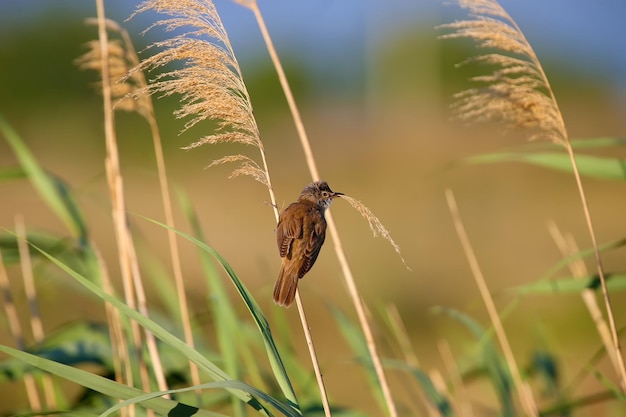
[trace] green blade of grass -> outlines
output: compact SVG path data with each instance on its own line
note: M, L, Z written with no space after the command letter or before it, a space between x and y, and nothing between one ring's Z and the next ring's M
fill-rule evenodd
M22 179L27 178L27 175L22 167L4 167L0 169L0 180L5 180Z
M377 392L380 405L384 408L384 399L376 373L373 367L363 334L357 326L349 320L347 316L339 309L331 307L331 311L335 320L339 325L342 333L348 342L360 362L366 364L366 368L371 388L373 391ZM439 412L442 417L449 417L453 416L451 405L447 399L437 391L429 377L424 372L398 360L385 360L383 364L386 368L397 369L409 372L418 382L422 388L426 397Z
M339 309L331 306L330 309L336 322L339 326L340 331L350 346L355 356L365 369L367 378L371 391L376 394L376 399L382 410L386 409L384 397L378 377L373 365L367 344L362 332L359 327L349 320L347 316Z
M480 357L482 365L485 369L502 405L502 415L509 417L515 416L517 414L515 410L514 401L512 396L513 382L509 372L505 365L503 360L492 340L491 334L485 331L477 322L467 315L457 310L450 308L439 307L432 310L435 312L449 316L459 322L471 332L479 342L480 353Z
M104 327L84 322L79 322L64 328L48 337L44 342L37 346L36 351L30 351L38 356L59 363L71 366L79 364L89 364L102 366L109 371L113 368L111 361L111 347L107 331ZM31 367L16 358L10 358L0 362L0 381L6 382L22 378Z
M99 417L99 414L83 411L59 410L52 410L48 411L42 411L27 413L20 413L18 417L37 417L50 415L51 416L57 416L62 415L60 416L77 417Z
M231 380L230 376L197 351L191 348L184 342L165 330L164 328L139 312L130 308L120 300L106 293L96 285L52 256L42 250L39 251L53 263L66 272L98 297L111 304L123 314L136 322L167 344L178 351L188 359L194 362L212 378L217 381ZM255 409L267 415L267 411L255 398L251 397L248 393L237 390L232 390L231 393Z
M533 282L529 284L529 287L537 286L539 292L549 293L551 291L549 281L555 281L554 277L557 273L568 266L572 262L578 259L582 259L593 256L594 252L593 248L589 248L565 257L559 260L537 279ZM523 289L517 292L517 296L503 309L501 310L500 315L502 319L508 317L515 309L525 294ZM626 239L619 239L599 245L599 250L603 253L626 246ZM611 286L615 285L619 286L621 284L608 284ZM585 285L582 280L579 285ZM534 291L529 289L529 294ZM516 291L515 287L512 291ZM511 291L510 289L505 291Z
M560 378L562 372L558 360L557 355L545 348L536 348L532 354L528 372L538 380L543 382L542 392L545 392L544 397L559 400L563 397Z
M564 153L552 152L523 153L511 152L505 152L501 153L494 153L475 156L465 159L466 163L474 164L508 162L521 162L552 169L557 171L571 173L573 172L571 162L568 155ZM581 175L593 178L607 180L626 180L626 160L618 158L606 158L580 154L576 156L577 165Z
M571 139L570 142L572 146L575 150L588 149L598 149L613 148L626 147L626 138L614 137L597 137L593 138L579 138ZM507 148L512 153L517 153L543 151L563 151L563 145L546 141L530 141L532 142L527 142Z
M61 238L45 233L34 231L28 231L26 238L29 242L33 242L34 244L68 263L70 263L78 268L81 262L85 251L83 246L78 246L73 239ZM20 258L17 238L12 232L0 234L0 249L2 252L2 258L6 264L11 264L19 262ZM38 251L29 246L29 255L35 258L41 255Z
M43 200L65 224L74 236L78 238L83 242L87 242L86 231L86 227L75 202L66 184L59 179L45 172L18 134L8 123L0 113L0 130L13 150L22 168Z
M288 323L288 310L283 308L272 309L272 320L274 331L277 339L281 341L281 357L286 369L290 370L291 381L295 381L295 386L314 388L307 390L301 390L297 393L300 404L315 404L319 406L319 411L323 412L323 406L320 400L319 391L316 384L312 384L314 376L310 374L310 369L305 367L298 356L293 343L293 335ZM303 406L304 412L307 406Z
M421 385L425 395L431 403L439 412L442 417L450 417L454 416L453 410L449 400L436 389L433 383L426 373L419 369L398 360L386 360L384 363L385 367L393 369L398 369L410 373L418 382Z
M295 409L300 409L296 396L279 352L272 335L268 321L252 295L247 289L227 261L216 251L212 247L188 234L175 229L171 229L176 233L196 245L201 249L205 251L215 258L227 274L231 280L252 316L262 336L270 364L277 382L286 398ZM150 218L145 219L166 229L170 229L166 224Z
M597 290L600 286L600 282L597 275L591 275L583 278L566 278L554 280L542 280L519 286L512 288L511 291L524 295L535 294L575 294L587 289ZM607 287L610 291L619 291L626 290L626 273L606 273Z
M133 404L139 404L145 401L165 395L170 394L178 394L197 390L221 388L222 389L234 389L247 392L261 399L278 410L284 415L290 417L301 417L301 414L297 413L293 408L277 400L271 396L251 386L240 381L228 380L230 381L219 381L192 386L183 388L167 390L158 392L146 393L129 399L115 405L105 412L100 415L100 417L106 417L115 412L123 408Z
M20 360L34 367L74 382L93 390L118 399L129 399L144 395L145 393L138 389L124 385L103 377L80 369L65 365L21 351L0 344L0 351ZM222 417L222 414L205 411L199 409L179 402L163 398L149 398L142 405L162 415L167 415L173 417L189 417L193 416L202 417Z
M626 146L626 138L614 137L597 137L595 138L575 138L570 141L574 149L606 148L619 147ZM554 144L556 146L562 146Z
M248 344L243 341L243 332L245 324L238 320L236 312L223 284L221 277L211 257L205 251L199 250L203 272L210 290L209 301L213 310L217 335L217 341L224 363L225 371L237 378L242 374L238 350L232 348L237 345L241 349L247 349ZM198 218L187 196L179 191L179 201L197 239L206 243ZM241 402L233 400L233 408L235 416L244 416L244 410ZM257 369L248 369L248 375L261 375L255 361L251 365ZM261 379L257 383L262 383Z

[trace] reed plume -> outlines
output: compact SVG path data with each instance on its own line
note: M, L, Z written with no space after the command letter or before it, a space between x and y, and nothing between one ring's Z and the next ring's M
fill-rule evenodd
M136 54L130 37L127 31L116 22L105 18L105 24L109 33L107 48L109 82L111 87L111 98L115 103L114 108L121 111L136 112L146 118L153 117L153 107L149 97L145 95L137 95L136 92L148 86L143 72L135 71L129 76L129 71L140 63ZM99 39L87 42L87 52L74 61L82 70L92 70L101 72L102 64L102 56ZM98 25L97 19L87 19L87 24ZM102 90L102 81L97 81L96 86L98 91Z
M201 121L210 120L216 122L217 127L212 134L203 137L185 148L190 149L206 144L235 143L254 146L259 150L262 166L245 154L228 155L212 162L209 166L226 163L238 163L231 176L249 175L267 187L277 222L279 215L275 195L272 187L264 149L253 113L251 101L238 63L224 27L212 1L208 0L148 0L141 4L131 18L139 13L150 11L159 13L165 16L147 29L160 27L169 32L176 31L176 36L153 44L149 47L161 50L144 60L129 72L130 77L137 71L160 69L169 64L179 64L178 68L157 74L148 87L138 90L134 95L146 93L164 96L181 95L181 106L175 113L176 118L189 118L182 131L188 130ZM328 402L311 335L303 310L299 309L304 331L325 410ZM292 404L298 403L294 393L289 389L284 393Z
M390 243L408 270L410 270L403 257L399 246L393 239L390 233L380 220L375 216L371 210L360 201L344 194L341 199L347 202L358 211L365 220L367 220L369 227L372 232L374 237L380 236Z
M103 94L105 142L107 150L105 165L113 209L113 215L125 296L128 305L133 308L137 307L145 316L149 316L146 299L132 236L128 227L126 215L126 206L115 131L114 107L113 102L117 101L117 110L136 111L149 121L154 121L151 125L156 125L151 101L148 96L134 100L129 97L131 93L147 84L143 73L136 73L130 77L126 77L129 68L137 64L138 60L128 33L115 22L105 17L103 0L99 0L97 4L98 15L97 19L88 19L86 23L98 26L98 39L87 44L89 50L75 62L83 70L97 70L102 77L97 87ZM168 389L154 334L145 331L145 343L151 359L151 365L158 385L161 390ZM138 324L132 321L131 326L133 346L138 357L142 358L142 342ZM144 362L140 360L140 374L144 390L150 386L148 369ZM126 361L125 383L133 386L133 378L129 369L130 361ZM107 303L107 313L113 318L118 317ZM112 337L122 346L127 345L117 338L118 333L112 333ZM126 352L121 352L122 357L128 357Z
M468 89L455 95L456 102L453 106L455 113L460 119L471 122L498 121L504 122L507 126L526 128L531 132L530 139L543 139L562 144L567 142L568 138L563 119L552 90L538 58L533 49L516 23L496 1L484 0L459 0L460 6L469 10L470 19L442 25L439 28L452 31L440 37L443 39L467 38L474 41L479 48L487 49L492 52L469 58L460 64L477 63L487 65L494 70L489 74L476 76L469 79L483 86Z
M144 33L158 26L169 32L177 32L175 36L152 44L149 48L160 49L157 53L145 59L128 73L130 78L138 71L151 71L176 63L177 68L158 73L149 85L133 93L133 97L139 97L144 93L157 94L161 96L181 95L181 106L174 113L177 118L188 119L184 126L183 132L204 120L213 120L218 124L213 133L202 137L184 149L191 149L205 144L236 143L255 146L261 151L263 160L263 148L248 92L238 63L224 27L213 3L207 0L149 0L142 3L131 17L147 11L162 13L165 17L151 25ZM210 165L232 162L240 163L233 175L249 175L269 187L269 183L266 166L262 169L256 161L245 155L225 156Z
M469 10L469 19L441 25L440 28L452 31L440 37L444 39L464 38L474 41L479 48L486 48L493 52L468 58L464 63L475 62L488 65L493 70L490 74L472 77L471 81L482 83L483 87L471 88L455 95L456 101L453 107L458 117L463 120L476 122L500 120L510 127L526 128L530 133L529 139L539 139L548 140L560 145L566 150L571 163L594 253L596 268L600 281L616 359L616 372L619 378L621 391L626 393L626 367L622 353L601 257L591 215L574 153L561 112L550 84L537 56L517 24L495 0L459 0L460 7Z

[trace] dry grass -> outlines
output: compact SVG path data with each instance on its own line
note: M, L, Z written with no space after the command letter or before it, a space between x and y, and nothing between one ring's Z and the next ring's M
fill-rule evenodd
M159 73L145 90L149 93L165 96L181 95L181 106L175 113L176 117L189 119L184 126L185 131L203 120L215 120L218 125L215 133L205 136L188 146L187 149L203 145L229 142L255 146L262 149L259 131L252 110L252 106L239 65L225 30L213 3L209 1L156 0L143 2L134 14L152 11L167 15L148 29L160 27L168 32L179 31L177 35L159 42L155 42L150 48L160 49L157 53L145 59L129 73L131 77L136 71L150 71L161 68L173 63L184 64L175 69ZM255 172L255 177L263 174ZM138 95L146 91L139 91Z
M148 84L143 72L137 71L128 76L130 70L139 64L139 60L133 46L131 38L127 31L116 22L106 18L104 22L109 33L107 48L107 55L109 82L111 89L111 98L115 103L114 108L118 110L136 112L149 119L153 113L153 108L150 98L145 95L136 95L137 91L147 88ZM74 62L83 70L89 70L101 72L102 64L102 54L99 40L94 40L87 43L87 52ZM97 19L88 19L87 23L91 25L98 25ZM95 85L98 91L102 91L102 80Z
M177 35L153 44L150 48L159 49L157 53L145 59L129 72L129 78L138 72L160 69L173 63L183 64L173 69L157 74L149 86L140 88L130 95L137 96L146 93L168 96L176 94L181 96L181 106L175 113L176 117L188 119L184 127L186 130L205 120L213 120L218 124L214 133L203 137L186 148L191 149L205 144L236 143L253 146L259 149L263 163L263 167L247 154L227 155L212 162L209 166L227 163L237 163L238 167L233 170L231 177L246 175L250 176L267 186L276 215L278 215L263 147L250 100L238 63L224 27L213 3L209 1L148 0L140 5L135 14L150 11L155 11L166 16L148 28L160 27L169 32L178 31ZM299 294L297 300L298 308L317 376L326 414L331 415L314 348ZM375 234L379 233L392 244L399 255L399 249L379 220L360 202L347 198L348 202L366 217ZM264 25L255 1L241 4L253 10L262 29ZM289 97L290 91L283 73L283 89ZM303 126L298 117L294 116L299 131L303 131ZM275 61L279 61L277 57L269 43L268 47ZM331 233L333 229L332 217L328 215ZM383 383L382 367L378 366L380 376ZM281 68L279 63L276 70L281 74ZM295 108L295 102L291 100L291 107ZM270 36L264 31L266 41Z
M470 19L443 25L439 27L452 32L440 37L444 39L467 38L474 40L478 47L495 51L470 58L463 63L480 63L493 68L492 74L476 76L470 79L483 85L463 91L455 95L457 101L453 108L460 119L472 122L501 121L510 127L525 128L532 132L530 139L546 139L563 145L568 139L562 116L547 78L533 49L516 23L497 2L485 0L475 1L463 0L459 2L462 7L469 9Z
M330 236L333 241L336 255L342 270L343 277L351 300L357 313L360 326L366 341L369 355L372 361L374 370L383 396L388 414L392 417L398 417L398 412L382 363L368 318L365 305L360 295L332 215L329 211L326 216ZM308 136L291 88L260 9L256 0L238 0L238 3L252 11L262 34L267 50L277 74L291 114L312 180L316 181L320 180L320 175ZM308 327L304 315L304 309L300 298L299 291L296 291L296 301L301 318L303 328ZM324 390L321 372L316 365L315 371L321 390ZM323 395L323 405L326 417L330 415L330 406L327 400ZM305 331L308 345L313 348L308 333Z
M380 236L390 243L406 267L410 270L403 257L402 257L399 245L393 240L390 233L380 220L375 216L371 210L360 201L347 195L343 195L341 198L346 201L361 214L363 218L367 220L374 237Z
M185 148L190 149L206 144L235 143L255 146L259 151L263 168L251 157L243 154L229 155L212 162L209 166L233 162L239 163L230 176L248 175L267 186L277 222L279 216L278 207L272 186L264 148L260 136L249 95L238 63L224 27L213 3L205 0L149 0L141 4L135 14L153 10L166 15L164 19L158 21L149 28L161 27L168 31L180 30L180 34L152 45L161 51L141 62L129 72L129 76L138 71L148 71L160 68L172 63L183 63L182 67L158 74L147 88L140 90L138 94L147 93L167 96L175 94L181 96L181 106L175 113L176 118L189 118L184 127L184 131L205 120L212 120L218 123L214 133L203 137ZM303 331L305 335L326 415L331 415L325 388L310 329L300 298L297 293L297 303Z
M609 293L607 288L603 264L590 211L574 153L558 104L547 77L535 52L514 20L495 0L459 0L460 6L469 10L469 19L447 24L439 27L452 32L442 36L443 39L466 38L472 40L480 48L489 48L495 52L472 57L466 61L487 64L493 68L491 74L473 77L472 81L482 83L483 87L469 89L457 94L454 108L459 118L472 122L503 121L507 126L523 128L529 130L529 139L542 139L551 141L564 147L570 160L595 256L596 269L600 278L607 318L611 331L613 346L617 360L616 369L622 391L626 394L626 372Z
M123 35L118 39L100 39L79 62L82 67L101 70L106 79L99 86L104 90L108 137L113 133L112 109L136 111L144 116L153 128L156 124L150 94L183 96L182 105L175 116L187 119L185 130L209 119L217 123L217 131L198 140L187 148L193 148L205 144L235 143L259 150L261 155L232 154L215 160L209 166L230 163L237 165L230 177L247 175L268 186L276 213L277 207L273 195L263 147L242 76L227 36L211 1L146 1L137 12L152 10L170 16L154 25L176 33L174 38L154 44L151 48L160 51L140 63ZM460 92L455 110L460 117L468 121L503 121L510 127L528 129L530 138L548 140L571 149L560 111L538 59L516 24L497 3L484 1L462 2L470 11L473 19L444 26L453 31L444 38L468 37L478 42L479 46L497 51L466 60L496 68L491 74L472 78L482 87ZM474 381L463 370L463 357L458 363L447 340L439 344L449 377L447 385L442 373L436 369L429 372L434 390L413 404L417 414L425 407L433 415L447 407L448 402L434 402L439 395L449 399L453 409L461 415L471 415L473 406L482 402L463 390ZM533 398L528 385L534 377L525 374L523 364L518 368L503 327L507 315L497 311L450 193L451 209L455 223L510 370L513 374L514 383L528 415L537 415L536 401L543 402L538 394ZM382 362L375 343L384 339L388 348L389 338L374 333L368 323L373 321L357 289L339 238L334 236L337 253L364 333L362 358L372 359L371 374L379 379L365 395L376 397L381 389L389 415L397 415L395 403L401 404L401 392L388 386ZM123 199L122 177L112 152L107 159L107 173L111 183L111 200L116 207L120 260L129 283L140 279ZM397 339L399 354L410 369L432 365L419 364L409 336L392 304L387 310L393 339ZM603 322L603 341L616 370L624 367L618 346L613 345L614 324L607 298L609 318L605 319L601 306L594 305L592 314L597 323ZM401 258L400 249L378 218L357 199L343 195L344 199L367 220L374 236L380 235L390 243ZM242 369L262 388L264 375L253 364L251 356ZM127 343L120 344L114 355L127 356L121 360L128 367L132 360ZM312 342L301 302L297 299L307 343L312 349ZM314 179L318 174L310 147L303 144ZM148 84L143 71L164 70L169 71L155 76L153 84ZM242 4L261 16L255 0L238 0ZM578 252L573 242L560 243L564 254ZM318 381L326 414L330 413L322 381ZM582 265L572 265L574 275L587 275ZM133 302L139 301L136 309L146 308L141 295L133 295ZM235 332L247 330L241 321L229 327ZM105 21L109 31L122 32L116 23ZM305 130L296 109L294 119L300 132ZM236 401L232 413L242 415L243 404ZM413 400L423 394L422 387L416 392L407 390ZM310 386L309 372L305 365L301 375ZM105 280L106 292L113 293L113 287ZM164 195L166 211L169 203L169 190ZM124 372L119 364L114 364L118 375ZM313 365L321 380L321 374L314 358ZM120 335L112 339L118 344L123 340ZM120 320L113 318L110 322L112 328ZM588 290L584 295L593 298L594 294ZM160 169L159 175L166 179L165 171ZM113 329L112 333L123 333L123 329ZM185 303L183 284L181 306ZM101 274L106 277L106 268L102 266ZM329 212L329 230L333 223ZM0 285L4 281L0 267ZM178 255L172 253L174 265ZM182 322L194 323L189 317ZM126 380L131 386L139 383ZM290 106L296 106L292 96ZM303 142L308 142L305 132ZM174 223L166 222L173 229Z
M494 301L483 274L459 213L458 207L453 193L450 189L446 189L446 196L447 201L454 225L471 270L474 279L479 290L504 355L518 394L519 400L527 416L538 416L538 409L530 388L528 382L523 380L509 341L503 326L502 321L495 305Z

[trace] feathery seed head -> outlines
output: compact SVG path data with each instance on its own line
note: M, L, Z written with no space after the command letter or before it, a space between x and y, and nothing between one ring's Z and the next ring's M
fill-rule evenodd
M444 39L467 38L473 40L479 47L494 50L494 52L477 56L466 60L463 64L475 62L489 65L495 68L491 74L473 77L469 80L482 84L482 87L472 88L455 95L456 103L452 106L460 120L477 122L490 121L501 121L510 127L531 129L530 139L546 139L563 145L568 139L563 120L551 88L536 54L515 22L495 0L459 0L460 6L469 10L471 19L449 23L439 27L451 31L440 38Z
M213 120L218 124L214 132L189 145L184 149L192 149L204 144L235 143L255 146L261 150L262 146L250 99L240 69L224 27L212 1L206 0L147 0L142 3L133 15L148 11L154 11L165 16L149 28L161 27L167 32L176 32L173 37L155 43L149 47L159 49L157 53L145 59L129 73L161 69L176 62L177 68L166 70L156 75L144 93L155 94L162 96L181 95L181 107L174 112L175 117L187 119L183 131L205 120ZM221 158L210 165L214 165L229 162L241 162L240 167L235 170L232 176L250 175L264 183L268 183L265 172L249 157L236 155Z
M120 26L113 20L107 19L106 24L109 33L108 50L108 64L112 99L116 100L115 110L136 111L145 117L152 112L152 104L147 96L136 96L136 92L146 88L147 82L142 72L136 72L128 76L129 69L139 64L139 60L133 47L131 39L127 31ZM102 59L99 40L87 42L88 51L75 61L80 69L102 71ZM97 26L97 19L88 19L86 23Z

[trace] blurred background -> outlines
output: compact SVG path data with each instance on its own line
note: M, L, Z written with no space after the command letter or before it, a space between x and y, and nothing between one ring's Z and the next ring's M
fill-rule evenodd
M474 341L455 321L430 313L433 306L457 307L486 325L488 321L451 222L443 191L449 187L455 192L463 220L499 308L512 299L506 289L535 280L562 257L546 229L548 220L574 235L581 248L591 245L572 176L522 164L462 165L463 158L524 144L525 132L505 132L497 126L463 126L452 120L449 108L453 94L469 86L466 79L481 68L453 66L476 52L467 42L439 41L436 26L465 16L456 6L443 6L437 1L260 1L260 7L292 84L322 177L335 189L363 201L391 232L411 270L407 270L388 242L372 237L366 222L345 202L337 201L331 208L361 293L376 317L386 305L397 305L425 370L443 367L436 343L445 338L459 355ZM103 162L105 157L101 97L93 88L98 76L80 71L73 61L86 51L85 43L96 38L96 28L85 26L84 19L95 16L95 4L81 0L0 2L0 113L13 125L46 169L66 180L75 191L93 237L103 251L113 277L118 269ZM626 137L626 39L621 31L626 11L625 2L509 1L501 2L523 30L545 68L572 138ZM171 184L189 194L211 244L230 262L271 318L275 308L270 297L280 263L274 239L274 219L265 187L247 178L228 179L232 166L204 168L222 155L245 152L256 159L255 149L221 145L186 151L180 149L207 133L204 125L179 135L184 122L172 117L176 99L156 100ZM215 2L241 65L267 154L274 187L281 207L295 200L310 178L288 109L252 13L231 1ZM334 323L327 305L337 305L354 318L330 240L301 286L331 397L367 410L374 409L360 371ZM578 295L566 296L537 296L525 298L504 323L520 362L527 362L537 345L548 346L558 354L567 380L600 345L594 327ZM163 219L149 128L138 115L117 113L117 132L129 211L133 227L143 238L138 245L168 265L165 232L138 216ZM28 228L66 236L62 223L45 207L27 181L1 182L0 228L14 229L15 214L23 214ZM584 180L600 243L624 237L625 185L588 179ZM101 317L104 312L77 288L60 290L58 281L39 281L44 324L49 331L85 316ZM156 17L147 13L124 23L139 2L115 0L106 3L108 17L124 24L140 50L164 34L158 31L139 35ZM184 265L190 300L197 316L206 315L209 291L204 286L195 247L182 241ZM288 311L295 345L306 362L306 351L295 308ZM0 168L18 165L12 151L3 140L0 144ZM623 271L623 252L612 252L605 257L607 271ZM614 298L618 325L624 325L626 298L618 292ZM10 343L6 325L0 325L0 342ZM177 209L178 228L190 229ZM155 295L152 307L158 312L159 302ZM77 294L67 308L68 294Z

